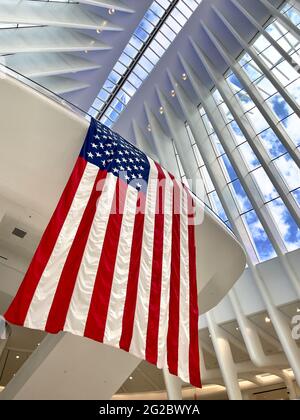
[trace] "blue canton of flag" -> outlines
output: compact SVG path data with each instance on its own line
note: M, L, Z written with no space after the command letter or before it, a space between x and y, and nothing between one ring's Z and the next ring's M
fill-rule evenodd
M110 129L94 119L92 119L90 127L86 139L80 154L87 161L97 166L102 170L109 172L123 180L127 184L139 191L146 193L150 170L150 165L147 156L141 151L118 134L110 130Z

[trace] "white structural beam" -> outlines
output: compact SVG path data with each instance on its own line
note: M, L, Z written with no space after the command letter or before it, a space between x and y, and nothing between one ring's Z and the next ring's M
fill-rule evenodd
M234 289L228 293L234 310L239 327L241 332L251 360L255 366L260 367L267 367L284 366L288 363L285 357L281 354L270 356L265 355L259 335L256 329L253 324L244 314L239 301L237 294Z
M1 63L8 67L29 78L33 78L41 76L55 76L68 73L76 73L84 71L99 69L101 66L81 57L65 53L35 53L31 54L22 53L18 54L0 57L0 63Z
M229 109L239 126L245 137L248 141L269 177L271 178L275 187L293 216L297 223L300 227L300 209L291 195L287 186L280 175L277 168L261 144L255 140L256 134L250 123L244 116L244 111L235 96L233 96L231 91L223 76L218 74L214 69L213 65L205 54L193 40L192 44L200 59L210 75ZM290 145L295 158L300 157L300 153L295 144L293 144L284 129L278 125L274 115L272 115L271 111L264 102L262 96L251 86L246 82L246 78L243 74L242 69L235 72L244 85L253 101L263 115L268 121L273 130L283 141L286 145ZM233 73L238 67L233 65L233 59L229 59L229 55L223 45L222 46L203 23L204 27L219 51L232 67ZM297 161L300 167L300 158Z
M152 136L154 144L158 153L161 164L175 176L180 178L180 176L177 165L174 158L174 152L172 142L170 138L166 135L160 123L148 105L144 102L144 106Z
M182 400L182 383L181 379L169 373L168 369L163 369L163 374L167 392L168 398L170 400Z
M87 51L98 51L111 49L111 47L89 36L71 29L67 29L47 27L34 27L30 28L21 28L5 30L0 30L0 55L11 54L15 53L44 52Z
M73 79L59 76L53 76L51 77L36 77L35 82L55 93L59 95L76 91L84 89L90 86L87 83Z
M223 119L219 109L215 104L213 99L207 88L202 84L200 80L193 72L190 66L185 62L186 71L192 76L193 84L197 86L198 94L202 89L201 97L202 101L201 102L218 136L227 155L231 157L231 163L238 176L240 181L248 196L254 209L260 217L262 223L270 238L274 247L280 254L287 251L285 245L273 220L271 219L263 202L262 196L257 185L252 177L248 176L249 171L239 149L237 147L227 125Z
M91 29L105 31L120 31L123 29L98 15L87 11L81 6L77 4L71 3L47 2L33 1L5 0L0 0L0 22L5 23L13 23L31 25L45 25L79 29Z
M212 311L205 315L206 316L212 340L218 361L226 387L227 392L229 399L234 400L241 400L242 397L239 385L236 367L233 359L229 343L224 334L222 330L216 323L213 316Z
M270 34L270 33L263 28L253 15L253 14L246 9L244 4L241 3L241 0L230 0L238 10L240 10L242 13L260 33L262 35L263 35L272 46L292 67L294 67L297 72L300 73L300 69L298 63L294 61L292 56L277 42L275 40ZM299 0L297 0L298 3Z
M129 13L134 13L134 10L130 8L125 4L122 2L118 0L81 0L78 2L85 4L96 6L103 8L110 9L114 9L118 11Z
M170 103L160 89L157 88L156 91L159 98L160 103L163 109L163 115L165 116L167 123L169 129L176 146L179 155L187 178L191 189L195 191L193 187L197 185L197 182L200 178L197 164L188 136L186 129L180 118L176 114Z
M270 13L272 15L276 18L277 18L280 23L300 41L300 32L299 28L295 25L285 16L275 7L267 0L259 0L267 9Z
M257 257L251 244L249 236L244 225L240 220L237 205L233 198L220 166L219 162L216 158L213 147L205 129L202 119L196 107L192 104L184 90L177 81L173 78L173 86L183 111L184 115L188 122L202 157L205 163L210 176L215 186L217 192L220 198L225 211L229 218L231 225L235 227L235 232L242 242L246 245L246 249L250 258L255 260ZM202 97L201 83L185 60L180 56L183 66L188 77L200 99L201 99L204 104L204 94Z
M132 125L137 147L154 160L158 162L160 161L154 152L153 149L151 145L144 135L139 125L135 119L132 120Z
M244 39L228 20L225 17L214 5L212 8L220 19L221 19L225 26L229 30L239 43L246 53L252 58L254 63L259 67L263 74L267 74L270 81L277 90L282 96L287 103L294 111L300 117L300 108L296 101L292 99L292 98L286 90L282 84L270 71L267 66L262 59Z

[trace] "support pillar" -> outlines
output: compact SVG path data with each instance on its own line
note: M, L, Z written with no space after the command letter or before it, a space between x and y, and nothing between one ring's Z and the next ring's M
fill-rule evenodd
M212 312L208 312L206 316L211 337L218 361L222 374L226 387L227 393L230 400L242 400L242 396L238 380L236 368L233 359L229 343L222 332L221 328L217 325L213 318Z
M169 373L169 372L165 367L163 370L163 374L167 392L168 398L170 400L182 400L182 383L181 379Z

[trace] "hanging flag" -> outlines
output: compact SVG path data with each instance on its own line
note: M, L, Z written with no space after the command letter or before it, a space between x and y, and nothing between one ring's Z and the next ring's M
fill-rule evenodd
M19 325L54 333L65 331L82 336L122 349L150 362L160 368L167 367L171 373L196 386L201 386L200 381L198 331L198 318L194 213L194 203L189 191L168 172L133 145L97 121L92 119L82 150L73 171L16 296L4 316L7 321Z

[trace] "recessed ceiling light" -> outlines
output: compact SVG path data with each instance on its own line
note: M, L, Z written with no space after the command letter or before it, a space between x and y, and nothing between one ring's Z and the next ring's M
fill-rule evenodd
M165 108L161 107L159 109L160 114L163 114L164 113L164 109Z
M37 346L40 346L40 343L37 343Z
M109 14L111 15L115 13L115 9L114 8L110 8L108 11Z
M297 308L297 313L300 313L300 308Z
M187 80L187 74L185 73L182 74L182 79L185 80Z
M265 322L268 323L272 322L271 321L271 319L270 318L266 316L265 318Z
M171 90L171 96L174 97L176 96L176 94L175 90Z
M239 331L239 327L236 327L236 331Z
M19 359L21 357L18 355L16 355L16 359Z
M133 380L133 377L131 376L128 378L131 380Z

